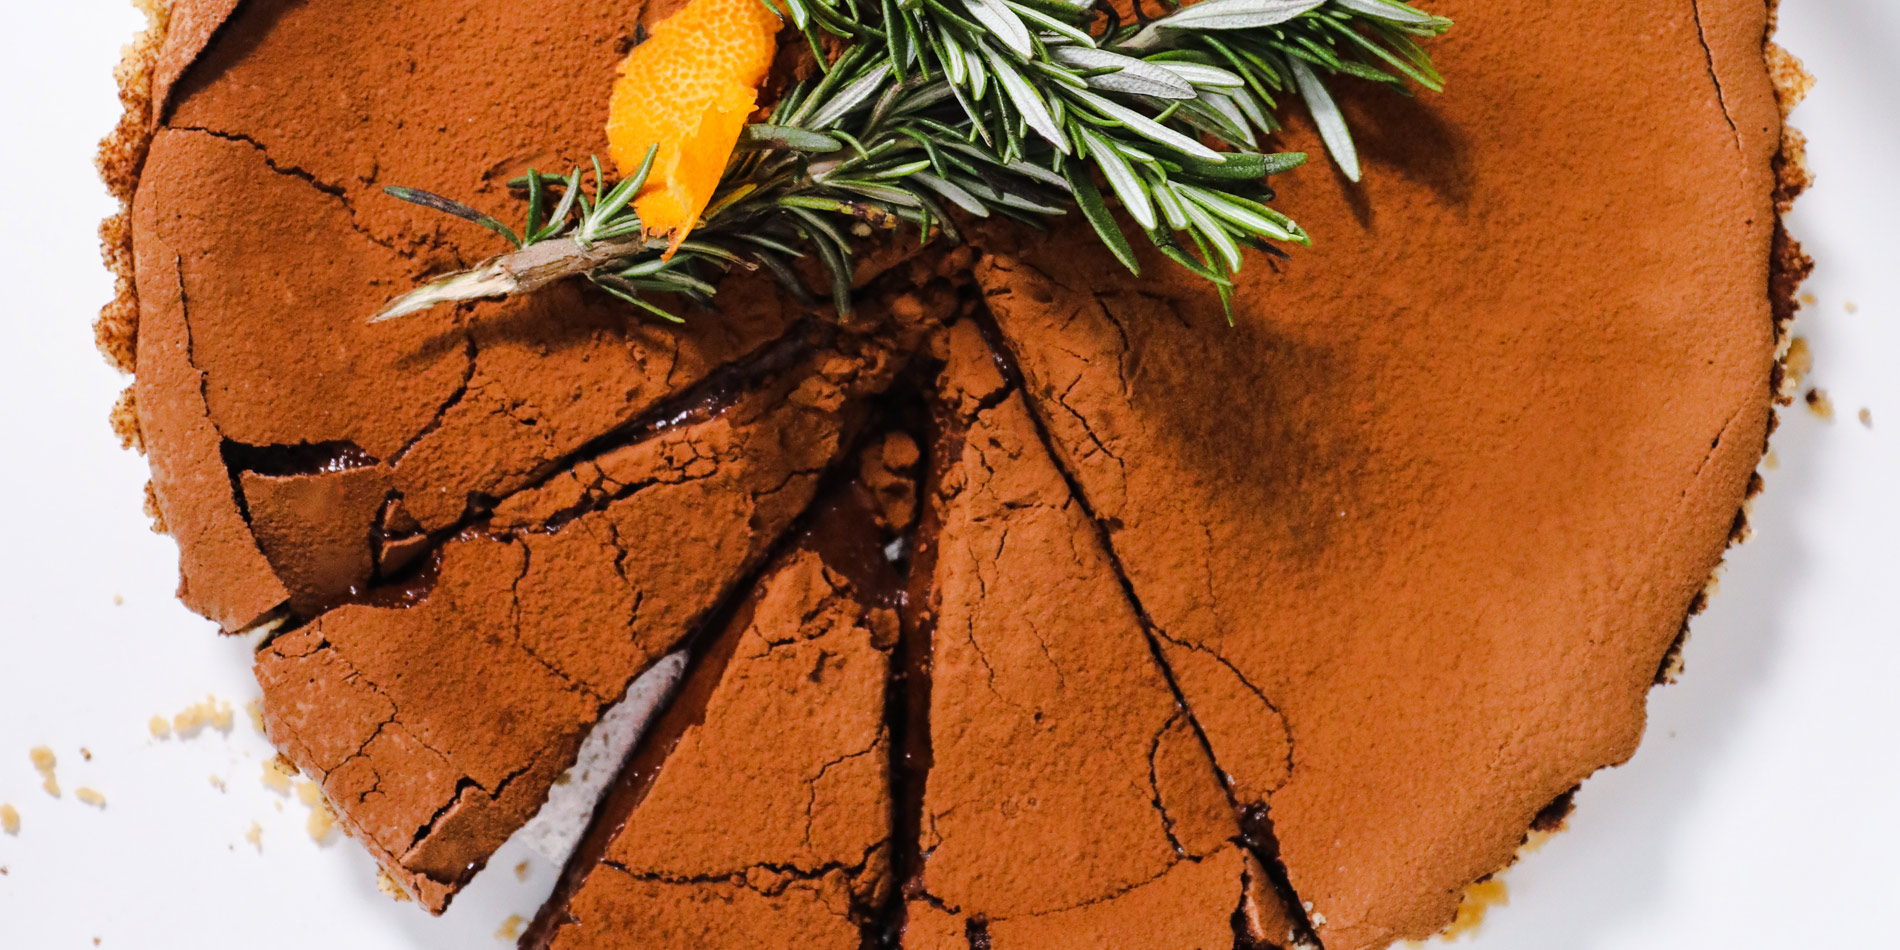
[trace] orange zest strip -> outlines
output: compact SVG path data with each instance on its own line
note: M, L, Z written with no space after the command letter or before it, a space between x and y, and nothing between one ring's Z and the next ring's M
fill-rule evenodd
M610 154L624 176L636 172L650 147L658 146L652 173L633 204L648 234L669 236L675 250L698 223L719 184L774 57L780 20L758 0L693 0L655 26L647 40L634 48L622 64L612 95L607 130Z

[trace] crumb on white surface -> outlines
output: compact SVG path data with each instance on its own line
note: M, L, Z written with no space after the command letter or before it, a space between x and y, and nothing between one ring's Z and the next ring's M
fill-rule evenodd
M380 893L399 903L406 903L414 899L390 876L386 870L379 867L377 875L377 886Z
M1850 300L1846 300L1843 305L1845 312L1849 314L1857 314L1860 308L1857 302Z
M209 777L209 784L221 793L227 791L227 784L225 779L220 776L212 773Z
M18 811L12 804L0 804L0 830L9 835L18 836L21 826L21 819Z
M266 728L260 700L252 699L245 704L245 709L256 732L260 735L266 735Z
M1863 427L1870 429L1873 427L1873 422L1870 408L1866 407L1862 407L1858 412L1857 416L1858 420Z
M208 726L228 736L235 721L235 714L231 704L208 695L205 701L186 708L172 718L172 729L182 739L193 738Z
M106 807L106 800L104 795L96 790L89 787L79 787L75 793L76 798L83 804L102 809Z
M514 874L518 881L524 882L528 880L530 873L530 862L524 860L516 865L514 869Z
M253 846L261 853L262 849L261 841L263 832L261 825L254 820L250 825L244 836L245 841Z
M511 915L500 925L495 934L496 939L507 941L519 939L521 929L525 921L520 915Z
M61 793L56 774L57 759L53 751L48 746L37 746L30 751L30 758L37 773L41 776L43 789L50 795L56 798L60 797Z
M308 780L300 780L296 785L298 798L311 811L306 823L306 830L312 840L320 844L328 843L336 826L334 815L322 795L320 787Z
M1810 412L1824 421L1833 421L1835 417L1835 409L1833 403L1826 390L1817 387L1809 390L1804 398Z
M306 830L312 840L320 844L327 844L332 837L335 827L335 820L327 805L321 804L313 807L309 817L306 822Z
M291 780L296 774L296 768L280 755L264 764L262 772L262 782L265 787L281 794L288 794L291 790Z
M148 729L152 737L156 739L168 739L172 733L172 728L170 722L166 717L159 715L153 715L148 724Z
M1813 355L1806 338L1797 336L1790 341L1784 360L1785 373L1790 385L1797 388L1813 369Z

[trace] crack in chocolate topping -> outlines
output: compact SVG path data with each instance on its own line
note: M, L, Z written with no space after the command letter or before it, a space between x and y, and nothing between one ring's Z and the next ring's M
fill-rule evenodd
M437 913L544 801L594 724L656 660L683 649L693 657L685 685L633 753L522 945L533 948L768 946L956 950L1130 946L1361 950L1430 934L1451 920L1464 889L1508 864L1528 831L1560 825L1578 782L1634 753L1644 709L1741 518L1782 382L1777 351L1806 262L1779 220L1805 183L1797 135L1782 126L1800 72L1766 40L1772 15L1760 0L1439 2L1461 28L1435 49L1452 87L1430 105L1345 96L1368 174L1354 187L1313 165L1276 182L1284 208L1314 228L1316 247L1244 272L1230 329L1212 293L1154 260L1130 278L1079 228L971 227L968 247L879 246L859 263L860 314L843 324L818 316L757 273L732 276L714 312L660 328L579 285L367 327L362 318L405 287L493 252L487 236L378 195L385 182L420 183L499 208L510 177L600 152L606 88L637 32L678 4L177 0L122 70L128 114L102 165L128 212L105 229L122 296L100 320L102 346L137 378L115 422L151 456L154 515L180 544L183 601L230 631L270 628L256 662L269 733L399 886ZM1313 130L1293 115L1288 147L1313 146Z

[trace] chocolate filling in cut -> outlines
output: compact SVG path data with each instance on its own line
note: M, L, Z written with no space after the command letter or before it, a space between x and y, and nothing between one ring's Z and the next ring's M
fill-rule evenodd
M127 69L129 120L108 151L107 178L129 209L108 231L124 295L100 324L107 350L136 373L128 435L150 454L155 516L180 542L182 599L226 630L274 629L256 658L270 732L401 885L437 911L540 805L594 722L661 655L694 644L693 683L642 746L533 938L558 947L596 931L662 934L707 945L806 941L910 947L1382 945L1434 932L1587 775L1634 752L1647 693L1732 534L1773 414L1780 326L1805 263L1778 221L1804 179L1765 65L1762 0L1438 1L1460 26L1433 49L1452 87L1418 102L1345 93L1367 175L1351 186L1318 162L1275 180L1280 204L1316 234L1317 246L1243 271L1231 328L1208 289L1149 255L1132 278L1071 221L1044 233L977 225L963 249L885 246L861 263L858 316L831 321L757 274L735 274L682 329L649 324L581 285L369 327L364 318L404 288L497 250L485 235L378 195L384 184L424 185L499 210L515 174L568 167L598 150L614 63L672 3L175 0L168 32ZM866 578L823 540L841 532L909 577ZM1292 113L1284 147L1319 151L1304 117ZM811 661L811 679L778 681L780 656ZM798 821L733 822L797 807Z

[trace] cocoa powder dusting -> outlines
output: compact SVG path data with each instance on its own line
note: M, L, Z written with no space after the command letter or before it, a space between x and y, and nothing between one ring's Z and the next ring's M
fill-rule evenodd
M101 154L107 182L128 207L101 230L120 293L98 323L102 348L135 378L113 425L150 456L152 516L180 544L181 598L228 631L273 630L257 657L263 727L401 891L437 913L544 800L596 719L660 656L691 646L695 672L636 755L525 942L529 947L758 946L996 950L1142 945L1370 948L1442 929L1470 885L1506 864L1548 804L1636 748L1646 692L1736 526L1785 372L1774 357L1807 262L1778 221L1806 181L1799 136L1781 122L1805 74L1771 45L1760 0L1434 3L1460 27L1434 48L1451 88L1415 103L1356 89L1344 97L1368 173L1350 187L1319 162L1273 181L1317 246L1245 269L1231 328L1207 289L1155 258L1131 278L1081 228L976 230L971 247L884 246L859 262L860 314L841 328L751 273L730 277L716 311L663 327L580 285L370 327L365 318L417 281L499 251L496 237L381 195L386 184L419 185L502 210L510 177L603 153L607 87L639 28L678 4L174 0L120 70L128 117ZM1291 114L1286 147L1320 151L1303 116Z
M896 618L888 606L901 580L881 556L869 492L849 484L833 494L803 539L775 561L741 607L702 653L680 699L640 748L557 888L557 899L528 932L524 947L569 950L652 947L692 950L709 946L810 946L854 950L874 927L891 885L890 738L884 715Z
M1234 941L1230 915L1257 895L1247 886L1258 860L1241 845L1236 813L1213 763L1177 699L1091 523L1047 455L1021 395L1013 393L965 418L960 457L947 460L938 498L934 597L938 605L932 649L930 724L932 758L920 831L923 860L909 909L914 919L954 930L978 927L994 949L1112 945L1117 934L1140 932L1155 946L1214 946ZM997 382L987 349L966 322L952 329L954 355L946 372L946 402L964 406L994 402ZM1247 934L1250 939L1287 940L1283 932Z
M1699 3L1664 7L1599 1L1524 20L1497 19L1523 4L1441 3L1460 26L1435 51L1458 86L1422 109L1369 98L1349 106L1370 169L1362 187L1304 171L1278 180L1282 205L1301 221L1325 222L1317 245L1281 266L1244 272L1232 329L1209 293L1155 261L1138 281L1096 263L1076 233L991 244L978 273L1001 333L1065 467L1112 534L1133 592L1154 620L1190 708L1203 713L1216 758L1250 800L1270 805L1292 888L1312 904L1319 937L1334 950L1426 936L1450 920L1463 887L1509 862L1537 809L1597 769L1627 759L1642 734L1644 697L1693 600L1722 555L1769 429L1777 327L1769 299L1780 117L1761 57L1765 23L1759 2ZM1497 54L1526 43L1593 64L1590 82L1532 78L1546 67ZM1574 16L1642 20L1641 41L1602 42ZM1278 713L1247 729L1221 729L1218 718L1249 693ZM1675 252L1575 254L1576 247L1661 247L1679 233L1699 236ZM1529 155L1588 155L1584 165L1541 164ZM1640 393L1667 392L1669 409L1643 408Z

